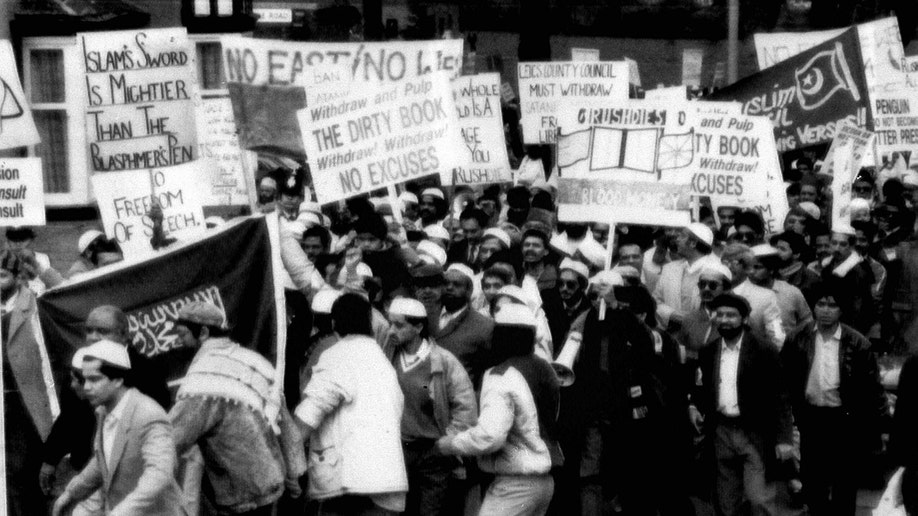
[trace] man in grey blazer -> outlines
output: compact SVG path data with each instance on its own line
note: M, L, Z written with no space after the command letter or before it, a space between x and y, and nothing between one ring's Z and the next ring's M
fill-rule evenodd
M126 347L108 340L102 340L86 348L82 370L87 398L97 409L97 425L93 457L81 473L70 482L61 496L55 503L52 516L60 516L77 502L87 497L98 489L102 491L105 513L110 516L182 516L180 493L175 477L177 460L172 430L168 417L159 404L130 386L131 366Z

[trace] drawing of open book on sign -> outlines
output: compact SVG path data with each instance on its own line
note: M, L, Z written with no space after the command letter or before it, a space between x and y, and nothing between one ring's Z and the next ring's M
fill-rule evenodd
M658 180L662 170L690 167L694 157L693 129L686 133L663 135L661 128L633 129L625 129L601 127L593 127L559 137L558 146L558 167L563 170L588 159L588 171L593 172L615 170L620 169L655 174Z

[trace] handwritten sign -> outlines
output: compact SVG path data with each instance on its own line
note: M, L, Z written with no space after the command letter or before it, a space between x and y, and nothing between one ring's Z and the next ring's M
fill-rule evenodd
M46 224L42 170L40 158L2 158L0 162L0 226L42 225Z
M198 107L197 119L199 131L200 155L206 160L209 174L208 188L203 192L203 201L206 206L223 205L247 205L249 200L247 185L245 179L245 169L243 151L239 143L231 100L227 98L203 99Z
M608 101L627 100L629 91L628 66L625 62L583 61L585 62L530 62L518 64L518 71L523 139L528 144L556 143L558 124L557 117L559 104L564 100L591 99L603 99Z
M183 29L144 29L127 31L80 33L78 37L86 86L85 119L90 169L97 172L159 168L182 164L197 158L197 133L195 123L196 80L192 46Z
M852 198L852 184L858 172L865 163L868 152L873 148L875 133L858 128L852 124L843 124L830 147L825 159L825 172L832 177L832 187L833 197L831 217L832 227L850 225L850 202Z
M163 229L168 236L181 240L200 235L205 231L201 186L208 182L197 162L172 167L138 171L123 171L115 173L96 174L91 178L106 235L117 240L125 254L132 257L141 256L152 251L151 242L153 222L148 214L156 202L163 210Z
M0 149L5 149L35 144L39 143L40 139L20 82L13 50L9 40L0 40L0 86L2 90L0 94Z
M463 76L452 81L453 90L463 144L469 154L469 166L455 169L453 173L453 184L475 184L513 181L506 146L502 116L500 106L500 77L498 73L488 73L471 76Z
M336 43L326 42L295 42L249 38L238 36L226 36L221 39L227 81L253 85L292 86L310 86L351 80L362 83L384 84L403 81L440 71L447 72L452 79L461 73L464 42L460 39L449 40Z
M571 61L600 61L600 50L595 48L571 48Z
M664 219L689 208L690 180L695 159L693 143L696 112L686 102L676 107L668 103L639 100L618 101L601 99L565 100L559 110L558 166L561 173L559 180L559 220L584 222L610 220L610 210L614 210L617 222L645 223L649 220Z
M453 168L469 166L467 154L461 153L459 128L449 75L441 72L403 83L377 88L373 94L351 92L346 98L312 106L298 112L303 141L311 168L317 198L320 203L328 203L433 174L440 174L442 184L450 184Z
M897 157L902 160L906 168L917 161L918 151L918 91L912 90L903 90L897 93L877 95L872 98L872 105L875 115L874 124L876 136L877 162L878 166L895 163Z

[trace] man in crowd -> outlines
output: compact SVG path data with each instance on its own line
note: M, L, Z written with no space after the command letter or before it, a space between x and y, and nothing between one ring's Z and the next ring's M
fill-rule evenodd
M559 278L556 288L541 292L543 307L551 333L552 342L560 345L564 342L573 321L590 308L590 303L586 297L589 275L588 267L580 261L565 258L559 265ZM561 348L555 348L555 354L559 353Z
M265 358L231 340L223 312L213 304L197 301L186 304L179 310L176 331L183 347L198 350L179 388L176 402L169 414L174 429L176 450L181 457L195 444L200 446L208 485L206 501L219 514L266 516L273 514L274 504L287 488L293 498L300 496L298 478L305 470L305 460L297 431L285 406L272 391L275 376L273 367Z
M159 404L131 386L131 364L127 350L123 345L107 340L101 340L86 348L82 371L87 398L94 406L99 407L93 457L83 471L72 480L54 504L52 516L62 516L73 504L86 498L97 490L101 490L105 513L117 516L178 516L183 514L179 489L175 476L177 460L172 428L167 415Z
M781 262L778 249L768 244L759 244L751 249L754 257L750 280L754 285L771 290L775 294L781 318L784 334L789 335L795 332L799 328L812 322L812 314L804 296L799 289L780 279L776 279Z
M426 188L421 194L418 210L422 229L432 225L438 225L446 215L448 211L448 204L442 191L438 188Z
M548 235L540 229L532 228L523 232L521 248L525 273L529 277L535 281L539 291L554 288L557 278L557 270L554 265L548 262L550 240Z
M330 249L331 239L328 230L321 226L314 226L309 228L304 232L302 246L307 258L314 264L319 255L328 253Z
M0 253L0 320L2 320L3 360L5 456L8 512L14 516L29 516L46 511L39 484L39 473L42 462L42 442L48 437L54 420L60 411L49 355L41 336L36 298L30 289L17 280L22 263L13 251L3 249Z
M540 515L545 513L551 500L554 486L550 471L561 464L561 452L553 434L559 406L559 384L549 364L534 355L535 321L531 311L526 306L511 304L503 307L496 314L494 335L497 366L488 370L483 379L480 416L476 425L457 434L441 437L437 444L442 453L477 456L482 470L496 475L482 502L479 515L487 516L520 515Z
M727 246L721 257L723 264L729 268L732 275L732 293L743 297L752 308L748 316L748 324L752 333L760 342L772 344L778 350L783 346L786 335L784 331L776 294L772 291L754 284L750 279L755 261L755 256L749 247L743 244L735 243Z
M718 262L704 265L699 275L698 282L701 304L698 309L687 313L676 339L686 348L687 357L694 360L698 358L698 352L714 339L718 338L717 330L713 322L714 311L712 303L715 298L731 288L732 276L730 269Z
M438 330L435 334L435 339L438 345L455 355L466 369L475 386L479 386L481 375L490 363L491 336L494 324L491 319L471 309L469 302L472 291L472 278L469 273L454 265L443 274L445 286L441 295L442 309L436 322Z
M780 260L780 268L778 272L778 278L799 289L808 300L808 293L820 280L819 274L805 266L803 262L803 257L809 250L804 236L792 231L785 231L770 238L769 243L777 249Z
M873 273L860 255L855 251L856 235L854 228L847 226L838 226L833 228L831 240L833 254L822 262L823 268L821 275L824 282L839 283L850 293L853 309L844 313L842 321L862 334L867 334L876 319L874 298L871 293L871 286L873 282Z
M488 218L486 214L478 208L471 207L465 209L460 215L460 226L463 237L462 241L451 246L448 253L447 263L459 263L464 264L477 271L480 265L478 258L483 232L487 226Z
M322 353L304 390L304 396L295 413L303 435L308 444L309 497L319 501L319 514L365 515L392 514L404 511L408 482L400 437L404 400L395 371L374 339L370 319L370 305L362 296L349 293L337 298L332 309L332 322L340 340Z
M678 328L687 313L697 308L700 304L697 281L704 264L718 260L711 254L714 238L711 229L700 223L693 223L678 232L675 240L677 252L680 258L664 265L655 289L652 295L657 303L657 317L663 328L672 329Z
M869 456L880 447L880 419L886 411L886 398L879 380L876 358L870 349L871 344L863 335L841 321L844 312L853 309L852 296L837 283L827 283L816 289L813 297L816 322L805 327L792 338L781 352L794 410L794 419L800 431L800 452L803 486L809 512L813 516L852 516L856 513L857 482Z
M700 352L701 383L693 401L703 415L708 439L712 443L716 468L715 487L715 511L717 515L732 516L743 514L743 506L748 502L753 516L773 516L777 514L776 487L770 479L779 461L790 459L793 453L791 412L777 349L753 337L747 325L750 308L745 298L733 293L725 293L714 299L711 305L715 310L715 322L720 338Z
M400 297L393 300L389 308L389 328L385 352L395 369L405 402L401 425L401 435L409 484L405 515L435 515L444 510L453 470L460 465L456 458L439 454L435 443L440 437L460 432L474 425L477 420L477 405L474 389L462 364L449 352L439 346L429 338L427 316L424 306L417 300Z

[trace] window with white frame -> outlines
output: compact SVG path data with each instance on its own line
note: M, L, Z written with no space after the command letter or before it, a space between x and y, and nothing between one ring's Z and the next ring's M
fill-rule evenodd
M51 206L68 206L85 205L89 203L89 182L86 159L81 96L83 90L79 65L79 52L75 37L38 37L23 39L23 86L42 142L30 148L27 154L42 158L46 203Z

